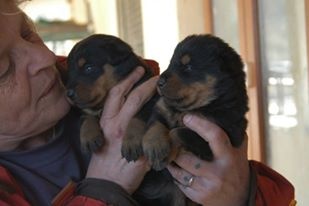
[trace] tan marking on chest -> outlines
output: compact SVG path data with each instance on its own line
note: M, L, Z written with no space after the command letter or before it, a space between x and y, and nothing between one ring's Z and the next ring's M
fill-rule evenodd
M185 114L185 112L172 111L164 102L163 99L160 99L157 104L157 107L160 113L165 119L168 123L170 128L180 127L184 126L183 122L183 118Z

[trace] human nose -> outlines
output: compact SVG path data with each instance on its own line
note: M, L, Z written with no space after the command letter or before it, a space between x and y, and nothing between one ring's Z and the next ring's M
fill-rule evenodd
M17 51L19 50L19 59L23 59L24 58L26 62L25 62L29 73L32 75L36 74L43 69L55 64L56 60L56 57L54 53L48 49L46 45L42 42L40 42L34 43L25 41L21 41L18 45L19 49L17 49Z

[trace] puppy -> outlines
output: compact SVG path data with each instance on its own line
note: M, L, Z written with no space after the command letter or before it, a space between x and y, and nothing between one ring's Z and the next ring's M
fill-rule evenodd
M245 74L240 56L227 44L217 37L209 35L193 35L187 37L181 42L176 47L167 70L161 74L158 83L158 91L161 97L156 105L146 133L143 138L143 148L144 154L148 159L155 170L162 170L176 156L180 149L188 150L202 159L210 161L214 158L207 142L194 132L184 127L182 120L183 116L187 113L193 113L197 115L203 116L217 124L226 132L230 139L231 143L234 147L240 146L246 134L247 122L245 115L248 110L248 100L245 81Z
M152 183L152 191L157 191L158 198L156 204L150 201L143 201L144 205L197 205L187 199L180 193L172 182L172 178L164 173L166 165L172 161L181 150L189 151L204 160L210 161L213 160L213 154L208 143L201 138L198 134L185 127L182 121L184 114L191 113L204 117L220 126L226 132L230 139L231 144L235 147L239 147L242 143L246 134L247 120L245 116L248 109L248 100L245 81L245 74L242 61L239 55L226 43L219 38L211 35L193 35L187 37L177 45L168 67L160 76L157 86L160 97L153 110L152 116L148 123L146 132L142 141L143 152L152 166L153 170L144 179L151 178L156 179Z
M73 47L68 56L68 71L66 78L67 95L72 104L81 109L84 113L80 130L80 141L83 150L87 152L94 152L104 144L104 137L99 124L100 115L108 92L112 87L131 73L139 64L145 68L145 73L143 78L136 84L138 85L151 77L153 69L148 66L142 59L135 54L130 46L119 38L110 35L96 34L88 37L79 42ZM182 197L184 197L180 190L173 184L173 179L166 169L159 171L153 170L146 175L140 188L133 195L134 199L138 201L141 205L172 205L174 198L178 194ZM159 97L156 93L144 106L131 121L122 143L122 155L129 161L134 161L143 155L142 140L146 130L146 124L149 120L153 108Z
M67 96L73 104L82 110L84 114L80 130L80 137L82 149L85 151L94 152L105 143L102 131L99 124L99 119L107 95L110 89L127 76L138 66L142 66L145 70L144 77L136 84L139 84L153 76L152 69L139 57L135 54L130 46L119 38L110 35L96 34L84 39L76 44L69 53L67 61L68 65L67 86ZM135 151L131 151L129 146L124 149L126 153L130 153L131 160L135 160L142 155L141 143L135 143L135 136L141 139L143 134L146 120L144 118L150 115L151 110L147 107L153 107L153 101L149 101L136 117L130 123L128 132L124 141L124 145L129 144L138 144L140 147L134 145ZM132 130L132 127L137 128Z

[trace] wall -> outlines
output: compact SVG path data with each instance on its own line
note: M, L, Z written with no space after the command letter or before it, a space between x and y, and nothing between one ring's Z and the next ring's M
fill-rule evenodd
M118 36L118 21L117 16L116 1L114 0L87 0L90 4L91 15L93 23L95 33L102 33L114 35Z
M161 71L166 70L175 47L179 41L189 34L198 33L202 33L205 31L204 24L205 26L204 5L203 0L196 0L192 1L188 0L158 0L154 1L148 0L141 0L144 46L144 57L157 60L160 63ZM95 33L105 33L118 36L119 32L118 30L117 7L117 1L115 0L104 1L98 0L89 0Z
M205 27L206 23L205 16L205 9L204 0L178 0L177 2L178 12L178 16L177 14L179 25L178 24L179 36L180 41L188 35L193 34L198 34L205 33Z

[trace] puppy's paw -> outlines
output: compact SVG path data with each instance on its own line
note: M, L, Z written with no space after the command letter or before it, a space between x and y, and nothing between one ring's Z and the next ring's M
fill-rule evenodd
M171 146L169 142L166 138L159 137L157 138L153 138L145 139L145 141L143 141L143 148L144 154L148 160L151 165L153 169L158 171L163 169L167 166L171 149Z
M80 131L80 135L81 147L84 152L95 152L100 148L101 148L105 141L104 140L103 132L102 131L100 127L99 122L97 118L93 116L85 116L82 123Z
M168 165L168 161L166 160L154 160L156 161L152 162L152 169L157 170L155 171L160 171L164 169Z
M123 157L129 162L131 161L135 161L140 158L143 154L143 150L142 147L141 142L135 141L131 141L126 138L125 138L122 144L121 152Z
M91 153L95 152L104 145L104 139L102 135L98 135L100 136L92 137L81 137L81 145L82 151L86 152L87 153Z
M122 155L128 162L132 161L136 161L139 157L143 156L142 141L145 131L145 122L142 120L136 117L135 117L130 120L128 128L129 128L126 132L126 134L123 140L121 151Z

